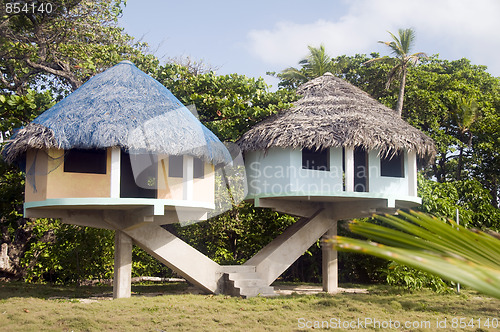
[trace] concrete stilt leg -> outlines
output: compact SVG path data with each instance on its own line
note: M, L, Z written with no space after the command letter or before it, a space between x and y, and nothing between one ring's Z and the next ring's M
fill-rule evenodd
M325 292L332 293L336 293L338 289L338 262L337 251L329 247L322 247L322 269L323 289ZM334 224L325 235L325 237L331 237L337 235L337 221Z
M113 298L129 298L131 295L131 281L132 259L132 239L122 231L116 230L115 233L115 244L114 267L113 294Z

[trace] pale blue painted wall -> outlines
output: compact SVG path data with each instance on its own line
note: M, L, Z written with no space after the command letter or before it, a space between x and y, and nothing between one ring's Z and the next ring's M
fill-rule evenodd
M254 151L246 153L245 158L245 164L248 186L248 195L251 196L274 193L274 196L285 195L292 192L290 180L295 175L290 173L295 171L291 166L291 149L284 149L272 148L266 153L258 151Z
M404 158L404 178L392 177L382 177L381 174L380 163L379 150L373 150L369 152L369 192L376 193L385 193L390 194L393 196L408 196L408 156L405 151Z
M330 166L329 171L323 171L306 169L302 169L302 155L301 150L291 150L291 157L292 165L298 172L298 177L291 179L292 187L293 191L299 193L320 195L324 194L329 195L333 192L338 192L343 190L342 149L331 148L330 150L329 157Z
M335 193L344 193L343 188L342 148L330 148L330 171L323 171L302 169L302 157L301 150L273 148L265 154L259 151L245 153L245 162L248 185L248 197L265 196L271 197L292 195L299 196L335 196ZM388 177L382 177L380 173L380 159L378 150L371 150L368 155L369 179L369 193L389 195L393 197L407 197L409 192L408 179L408 154L404 154L404 178Z

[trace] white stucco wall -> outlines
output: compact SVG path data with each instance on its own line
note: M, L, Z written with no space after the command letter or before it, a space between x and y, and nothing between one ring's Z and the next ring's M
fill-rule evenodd
M368 153L368 192L354 192L350 190L344 190L344 174L342 164L342 148L331 148L329 155L329 171L302 169L302 150L272 148L265 155L262 151L246 152L245 157L245 163L248 185L248 192L247 199L295 196L295 197L305 197L309 200L314 200L314 196L323 197L318 200L325 201L325 197L344 197L341 199L363 198L387 199L389 207L394 207L395 201L407 201L419 203L416 193L416 160L415 153L404 152L404 177L393 177L381 176L379 150L373 150ZM354 168L354 164L346 161L346 164ZM345 173L354 177L354 171ZM349 179L345 179L346 185Z
M342 149L331 149L329 156L330 166L330 171L323 171L302 169L302 157L301 150L285 149L274 148L269 150L265 156L263 152L248 152L245 156L245 163L250 197L265 194L273 197L277 196L293 194L312 195L331 195L332 192L338 192L343 190L342 169Z
M368 157L369 163L369 192L374 193L380 193L389 194L392 196L409 196L408 179L408 155L405 151L404 158L404 177L391 177L381 176L379 150L371 150Z
M291 192L290 174L291 170L291 150L274 148L269 150L267 154L259 151L245 153L245 164L248 186L248 195L251 197L258 195L275 193L277 195L285 194Z
M298 172L298 176L291 179L292 186L292 190L297 193L316 195L329 195L333 192L343 192L343 186L342 153L342 148L331 148L329 155L329 171L312 170L308 169L302 169L302 155L301 150L291 150L291 159L292 165Z

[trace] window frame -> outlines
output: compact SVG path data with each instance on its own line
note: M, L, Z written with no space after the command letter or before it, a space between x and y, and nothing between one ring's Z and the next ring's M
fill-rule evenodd
M304 147L301 151L302 165L302 169L321 171L330 171L330 149L328 148L321 150L316 150L305 148ZM309 165L308 162L313 161L313 162L317 161L321 161L321 165ZM310 158L310 156L316 156L316 158Z
M63 172L66 173L92 174L103 175L107 174L108 158L107 149L71 149L65 151L64 159Z
M405 155L404 151L399 151L390 157L388 156L384 157L380 157L380 173L381 177L401 178L405 178Z

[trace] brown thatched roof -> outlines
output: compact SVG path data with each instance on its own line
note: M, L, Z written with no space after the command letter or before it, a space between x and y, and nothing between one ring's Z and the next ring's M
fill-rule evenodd
M426 160L432 159L435 154L435 147L432 139L400 118L395 112L382 104L360 89L329 73L308 82L299 87L297 91L302 96L291 109L283 111L264 120L253 127L239 139L238 144L243 151L267 150L273 147L300 149L304 148L320 150L331 147L352 147L359 146L369 149L380 149L382 154L391 154L399 150L415 151L418 156Z

